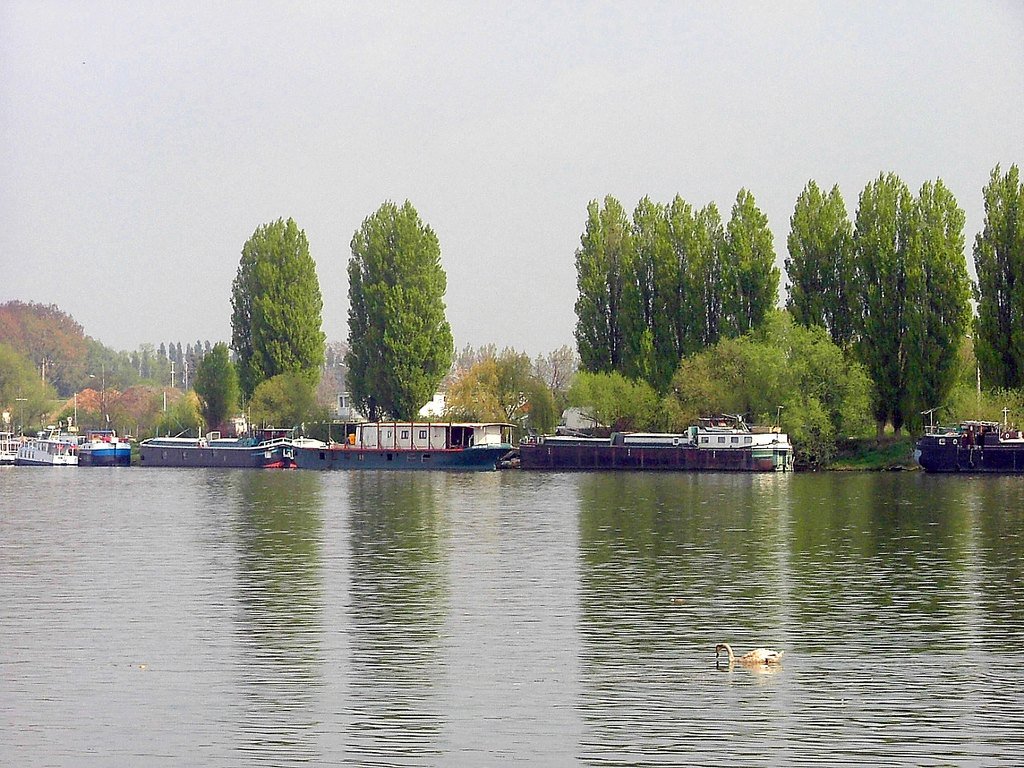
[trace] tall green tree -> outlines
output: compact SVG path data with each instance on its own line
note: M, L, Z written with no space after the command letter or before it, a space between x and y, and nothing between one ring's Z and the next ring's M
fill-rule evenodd
M672 338L673 373L681 358L697 352L704 347L705 308L702 296L699 292L699 269L702 257L701 248L700 225L691 205L677 195L666 209L666 229L671 261L668 270L669 293L665 310L666 320L670 323Z
M905 183L893 173L883 174L867 185L860 195L854 234L854 243L858 290L862 303L858 347L861 358L875 386L873 411L879 436L888 422L898 434L907 416L907 375L905 342L908 330L908 271L915 256L914 200Z
M690 264L691 294L691 311L701 316L696 328L700 334L700 349L717 343L725 331L726 292L724 265L726 260L727 240L719 211L715 203L709 203L696 214L695 236Z
M906 341L908 392L910 404L907 410L907 421L916 428L921 422L921 410L945 404L955 384L959 371L959 351L970 321L971 282L968 275L964 249L964 213L949 190L940 180L923 184L914 207L916 256L908 266L908 331Z
M675 263L668 231L669 224L666 207L645 197L638 204L634 212L632 225L633 257L629 266L623 294L622 320L624 348L623 370L627 376L644 379L658 390L667 388L679 359L675 342L675 319L671 313L676 310L676 285L678 281L678 269Z
M826 196L812 179L798 197L790 222L791 228L787 241L789 255L784 263L789 280L787 306L795 322L806 326L819 325L825 327L836 344L846 346L852 340L857 312L854 284L854 272L852 226L837 184Z
M208 428L213 429L224 423L237 407L240 392L237 373L234 364L230 361L228 346L223 342L217 342L199 364L195 379L194 389L200 400L202 416Z
M975 349L983 380L988 387L1018 388L1024 385L1024 185L1021 181L1018 168L1014 163L1004 175L999 165L993 169L989 182L983 190L985 213L984 228L975 238L973 253L978 282L976 295L978 316Z
M622 369L626 356L622 324L622 316L625 286L631 267L634 249L630 222L621 204L614 197L606 196L603 207L595 200L589 204L587 221L576 256L578 295L575 307L577 318L575 334L582 369L595 372L608 372Z
M726 255L722 275L726 290L723 309L726 334L735 337L760 326L776 304L780 273L775 264L773 238L766 215L757 208L753 195L747 189L741 189L737 196L726 231Z
M321 329L322 299L314 261L310 255L306 234L289 218L260 226L245 244L232 289L232 347L237 355L240 384L243 393L248 399L260 382L282 373L297 373L315 387L324 361L325 336Z
M446 275L440 263L440 245L434 231L424 223L408 200L400 207L388 201L364 221L352 238L349 266L349 350L346 356L349 387L360 410L373 420L385 414L401 419L411 419L432 396L451 364L455 345L445 314Z

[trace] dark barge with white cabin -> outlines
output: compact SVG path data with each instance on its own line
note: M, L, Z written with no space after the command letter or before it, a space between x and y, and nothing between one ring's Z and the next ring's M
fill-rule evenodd
M199 438L181 437L158 437L145 440L139 444L140 466L156 467L249 468L293 468L295 464L293 454L295 449L294 430L266 428L250 436L234 438L224 438L216 431Z
M295 446L294 458L297 468L325 470L495 470L499 462L514 449L511 442L514 425L504 423L438 422L365 422L346 425L343 441L317 446Z
M566 436L544 436L527 438L519 446L520 467L525 470L644 470L768 472L793 470L794 454L787 435L776 428L751 429L738 416L703 419L682 434L617 432L606 438Z
M925 471L935 473L996 473L1007 474L1024 473L1024 432L993 421L971 421L962 422L952 427L931 427L917 443L918 462Z

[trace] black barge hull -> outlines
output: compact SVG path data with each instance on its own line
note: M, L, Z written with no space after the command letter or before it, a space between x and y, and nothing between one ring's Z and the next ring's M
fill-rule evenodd
M927 444L927 439L921 441L918 446L920 453L917 461L925 471L935 473L979 473L1024 474L1024 444L1010 446L1005 444L986 446L957 444L941 446Z
M161 446L149 446L144 443L140 445L140 465L152 467L242 468L254 468L265 469L294 467L293 449L287 446L276 446L264 449L250 447L244 448L177 447Z
M779 471L779 464L772 456L754 455L753 451L742 449L705 449L693 447L643 447L619 445L553 445L542 443L520 445L520 468L526 470L586 471L614 470L663 471L731 471L764 472Z

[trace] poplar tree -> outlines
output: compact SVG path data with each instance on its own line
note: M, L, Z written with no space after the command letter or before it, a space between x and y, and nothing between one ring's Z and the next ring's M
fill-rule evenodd
M699 268L702 262L700 225L691 205L677 195L667 209L666 214L668 247L670 251L669 278L669 291L665 313L671 329L672 351L674 360L673 369L678 366L680 360L703 349L706 319L700 284Z
M626 358L622 313L626 280L632 268L633 246L630 223L622 206L614 197L605 196L603 208L596 200L589 203L587 222L576 257L578 296L575 307L577 318L575 334L582 370L594 372L621 371Z
M710 202L696 214L695 221L693 249L690 269L692 310L700 316L695 328L699 333L699 348L709 347L717 343L724 334L725 295L728 291L724 283L724 264L727 248L726 235L717 206Z
M908 329L906 350L909 405L906 419L915 426L920 424L922 410L944 404L955 383L961 342L966 334L970 318L971 281L968 275L964 250L964 213L950 191L940 180L923 184L914 207L916 257L908 266Z
M899 434L906 417L907 374L904 344L908 328L907 315L908 262L913 258L913 199L905 183L893 173L881 175L865 187L860 196L854 233L854 245L858 290L862 302L858 346L861 359L875 385L872 409L880 437L888 421Z
M310 254L305 233L290 218L259 226L243 247L241 259L232 288L232 346L237 356L241 390L248 399L261 381L283 373L296 373L315 387L323 364L325 336L321 329L322 299L314 262Z
M854 271L852 247L852 227L838 185L834 186L826 196L812 179L798 197L791 220L791 229L787 241L789 255L785 261L785 268L790 282L787 287L787 308L797 323L807 326L819 325L827 329L834 343L844 348L852 339L857 311L854 284Z
M454 343L445 312L446 275L441 265L439 240L433 230L423 222L408 199L401 207L388 201L364 221L351 240L351 257L348 264L349 290L348 386L357 405L371 420L387 415L397 419L412 419L431 397L452 363Z
M1013 388L1024 386L1024 186L1020 179L1018 167L1014 163L1004 175L997 164L992 171L989 182L983 190L985 213L983 230L975 238L973 253L978 282L976 291L977 311L975 349L982 377L987 386Z
M757 208L753 195L747 189L741 189L737 196L726 232L726 255L722 275L726 290L723 305L724 328L726 335L735 337L761 326L770 311L775 308L778 293L779 271L775 264L773 238L766 215Z
M671 313L676 310L674 296L677 279L677 272L668 235L667 209L645 197L638 204L633 215L632 235L634 251L624 290L623 329L625 348L624 373L631 378L643 378L659 391L668 386L679 360L674 338L674 319Z

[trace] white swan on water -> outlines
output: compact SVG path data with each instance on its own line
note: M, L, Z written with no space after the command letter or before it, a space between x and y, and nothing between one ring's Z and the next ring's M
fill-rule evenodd
M724 649L728 654L729 665L731 665L737 662L747 666L777 665L781 663L785 651L777 651L766 648L757 648L741 656L735 656L732 647L727 643L720 643L715 647L717 665L719 656Z

